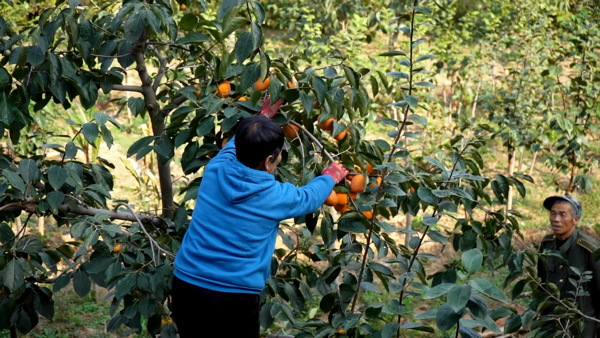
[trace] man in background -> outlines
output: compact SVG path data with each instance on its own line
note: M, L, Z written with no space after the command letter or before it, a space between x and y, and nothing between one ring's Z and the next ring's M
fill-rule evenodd
M550 221L553 234L545 235L540 245L540 253L550 250L561 251L567 258L567 262L553 256L546 256L546 265L539 259L538 264L538 275L544 283L550 282L556 285L560 291L560 299L567 299L576 303L579 310L586 316L600 318L600 261L594 261L594 254L598 248L598 243L592 239L584 235L577 230L577 225L582 215L582 205L576 198L568 195L553 196L546 199L543 204L546 209L550 211ZM598 322L586 319L581 337L594 338L599 336L599 329ZM578 283L581 277L571 267L578 269L582 274L586 271L592 272L592 277L590 281L581 284L579 292L572 281ZM576 293L578 299L574 299Z

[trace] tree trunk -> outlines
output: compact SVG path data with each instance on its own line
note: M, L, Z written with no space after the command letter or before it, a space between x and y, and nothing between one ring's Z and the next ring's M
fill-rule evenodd
M408 230L412 229L413 217L413 215L409 213L407 214L406 215L406 222L405 229ZM405 246L409 247L409 242L411 237L407 232L405 235Z
M572 155L571 168L570 179L569 184L565 192L565 195L569 195L574 189L574 178L576 174L576 169L575 156L574 154Z
M508 161L509 159L508 168L508 175L509 177L513 176L515 167L515 163L516 149L511 149L509 150ZM513 195L514 191L512 185L509 185L508 192L506 209L506 213L508 213L508 211L512 209L512 205Z
M536 160L536 159L538 152L535 152L533 156L532 162L530 167L529 174L527 175L531 176L534 169L535 164Z
M481 79L478 83L475 95L472 106L471 113L471 119L474 120L478 101L478 98L480 90L481 84ZM469 134L470 135L472 134L473 126L472 121L471 124Z
M21 230L22 226L22 222L21 221L20 216L17 216L14 220L15 225L16 229L15 234L18 234Z
M520 147L520 155L518 164L517 169L518 167L517 172L522 172L522 167L524 154L525 150L524 147Z
M42 237L45 233L45 218L42 216L41 216L37 218L37 223L38 231Z
M160 136L164 133L165 127L165 117L161 114L156 97L156 93L153 87L153 82L148 73L144 57L144 51L146 48L146 34L144 33L133 49L133 55L136 61L136 69L142 82L142 89L147 111L150 117L154 136ZM174 198L170 164L170 160L164 164L158 163L158 173L160 185L163 212L162 213L163 217L171 219L174 212Z

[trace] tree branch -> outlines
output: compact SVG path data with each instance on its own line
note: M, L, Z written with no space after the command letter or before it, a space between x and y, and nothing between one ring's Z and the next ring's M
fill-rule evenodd
M143 93L143 91L142 87L138 86L126 85L113 84L113 90L124 91L130 91L134 92Z
M79 205L75 207L68 204L64 204L58 207L59 211L66 213L72 213L80 215L94 216L100 213L104 213L108 214L111 220L121 220L134 222L138 221L144 224L151 224L158 227L162 225L163 221L159 217L153 216L133 214L123 212L119 212L111 210L88 207L83 205Z
M128 208L131 213L136 219L137 222L140 226L145 235L147 236L150 242L152 249L153 261L157 262L155 263L156 267L158 265L158 261L155 261L154 254L154 246L156 246L158 250L173 258L176 256L172 253L162 248L159 244L147 231L138 216L128 204L123 202L119 202L117 205L117 209L120 206L124 206Z
M148 45L148 48L154 52L158 59L160 64L159 69L159 70L155 79L152 87L154 91L155 92L156 92L164 75L166 70L165 69L168 62L168 60L163 57L162 56L156 47L152 45Z
M303 126L294 121L289 121L289 123L296 126L302 130L307 136L309 136L318 147L321 148L325 156L333 163L334 159L331 155L324 147L320 141L313 135Z

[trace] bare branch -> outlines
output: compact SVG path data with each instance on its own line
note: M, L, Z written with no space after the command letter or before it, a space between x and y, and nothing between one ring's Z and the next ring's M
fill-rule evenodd
M152 247L155 245L159 251L164 253L169 256L173 258L176 256L172 253L162 248L147 231L138 216L129 205L123 202L119 202L116 206L124 206L128 208L131 213L136 219L141 228L144 233L148 238L150 242ZM154 261L154 250L152 250L153 259Z
M126 91L130 91L134 92L143 93L142 87L138 86L125 85L113 84L113 90Z
M110 59L108 58L119 58L126 57L131 55L131 52L128 53L120 55L108 56L110 55L102 55L90 53L92 54L89 54L95 57L104 58Z
M114 210L101 209L89 207L83 205L79 205L76 207L66 204L59 206L59 211L66 213L73 213L81 215L94 216L100 213L104 213L108 214L110 219L114 220L115 219L134 222L139 221L145 224L151 224L155 226L162 226L163 222L160 218L155 216L137 215L138 214L132 215L129 213L113 211Z
M158 59L160 64L159 69L159 70L155 79L152 87L155 92L156 92L165 73L165 69L168 62L168 60L163 57L156 47L152 45L148 45L148 48L154 52Z
M333 163L334 159L331 155L324 147L320 141L303 126L294 121L289 121L289 123L298 127L308 136L309 136L316 145L320 148L321 148L326 157Z

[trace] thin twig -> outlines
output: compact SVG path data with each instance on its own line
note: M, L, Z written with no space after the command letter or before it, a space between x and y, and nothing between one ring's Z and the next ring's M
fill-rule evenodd
M332 163L336 161L334 159L331 155L324 147L320 141L311 133L303 126L294 121L289 121L289 123L298 127L318 146L322 150L324 154Z
M159 251L164 253L173 258L176 256L172 253L162 248L158 242L155 241L147 231L138 216L128 204L123 202L119 202L116 207L120 206L124 206L129 209L129 211L133 214L145 235L147 236L151 244L152 248L154 244L156 246ZM154 250L152 250L153 259L154 261Z
M7 245L20 236L26 228L28 222L34 213L29 213L28 217L27 217L25 222L22 227L17 234L10 239L5 243L0 243L0 247L5 247L3 246Z

